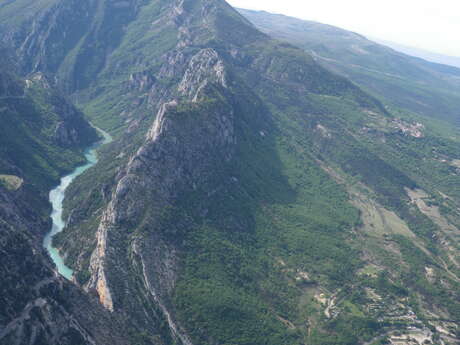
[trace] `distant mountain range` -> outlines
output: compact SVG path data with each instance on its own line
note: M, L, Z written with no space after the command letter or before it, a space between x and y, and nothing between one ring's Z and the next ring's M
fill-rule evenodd
M261 11L239 10L243 15L252 22L262 31L276 38L293 44L310 53L322 65L350 79L386 103L398 107L434 118L447 120L456 124L460 123L460 69L450 66L433 63L422 59L404 54L388 47L374 42L361 35L329 25L319 23Z
M380 44L385 45L405 54L424 59L428 61L441 64L448 65L460 68L460 57L444 55L417 48L412 47L393 42L372 37L370 39Z

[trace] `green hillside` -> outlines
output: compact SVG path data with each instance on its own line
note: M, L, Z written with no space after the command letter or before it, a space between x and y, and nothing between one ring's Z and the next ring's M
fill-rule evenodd
M48 201L49 190L59 182L60 177L85 161L83 150L98 139L96 132L69 101L50 85L43 74L37 73L23 79L16 74L11 52L1 49L0 56L0 253L1 260L0 267L0 344L53 344L68 345L92 342L120 345L128 345L125 323L113 317L98 304L97 299L86 294L78 287L56 274L55 267L42 246L44 236L51 228L51 208Z
M4 49L0 62L0 116L2 124L0 128L0 159L1 165L0 174L17 175L28 183L33 184L41 189L56 184L62 174L71 170L78 164L84 161L82 150L97 139L97 135L92 127L88 125L81 114L62 96L57 92L51 89L49 83L43 75L38 73L25 80L19 79L14 73L14 67L8 58L8 54Z
M305 50L314 56L319 63L336 72L345 76L377 97L390 105L404 108L411 112L417 113L431 118L445 120L458 125L460 120L460 69L454 67L437 64L403 54L385 46L375 43L358 34L328 25L265 12L240 9L241 13L261 30L276 38L289 42Z

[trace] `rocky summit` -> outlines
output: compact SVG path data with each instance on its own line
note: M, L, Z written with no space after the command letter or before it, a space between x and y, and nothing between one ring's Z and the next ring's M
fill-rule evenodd
M298 42L278 40L264 33L223 0L6 0L0 4L0 38L9 57L0 73L0 248L1 260L0 313L0 344L183 345L298 345L415 344L457 344L460 338L460 172L460 137L454 112L437 114L430 105L425 112L377 91L311 56ZM115 140L99 148L97 164L76 178L66 191L64 205L65 230L54 237L52 242L74 273L71 283L59 275L41 243L51 226L47 193L62 177L84 162L83 151L100 139L93 125L109 132ZM423 92L409 99L423 102Z

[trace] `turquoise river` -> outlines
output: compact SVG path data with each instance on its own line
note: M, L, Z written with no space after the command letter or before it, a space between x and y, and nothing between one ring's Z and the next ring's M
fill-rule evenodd
M87 163L77 168L70 174L61 178L60 184L49 193L49 200L52 205L52 211L51 215L52 221L52 227L50 231L46 236L43 244L56 266L58 272L68 280L72 280L73 274L73 270L64 264L64 260L61 256L58 249L53 247L52 242L52 238L63 230L66 224L63 218L63 203L66 191L74 179L96 164L98 160L97 152L98 148L111 142L112 138L109 134L98 128L96 128L104 138L102 140L94 144L85 151L85 155Z

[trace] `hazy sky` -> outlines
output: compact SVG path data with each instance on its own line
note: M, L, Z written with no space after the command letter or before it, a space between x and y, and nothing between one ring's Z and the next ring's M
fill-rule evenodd
M345 0L227 0L231 4L237 7L260 10L284 14L300 18L334 25L369 36L449 55L460 56L460 0Z

